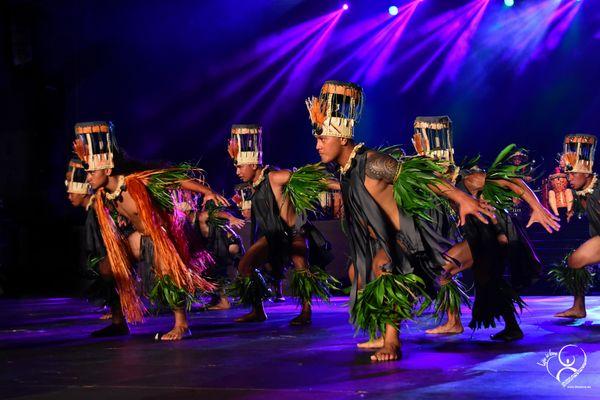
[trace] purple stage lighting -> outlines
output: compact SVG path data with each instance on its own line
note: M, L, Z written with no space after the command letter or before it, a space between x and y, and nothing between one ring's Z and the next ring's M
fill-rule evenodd
M473 37L478 29L489 2L489 0L480 0L479 3L474 3L473 10L475 13L462 28L462 32L454 38L455 42L450 48L443 65L430 87L430 93L433 93L447 79L452 80L456 79L459 70L464 60L467 56L470 48Z
M278 62L279 66L277 71L274 75L270 75L269 79L253 97L245 102L244 106L239 109L233 120L240 120L256 107L267 95L272 95L275 87L283 82L287 81L285 88L280 94L289 95L296 90L301 89L305 78L309 77L313 67L318 63L335 26L342 15L343 11L338 9L322 18L312 20L311 23L314 27L309 35L304 35L302 42L292 49L288 50L285 59L280 60L283 64ZM263 114L263 118L268 119L276 104L281 104L281 102L273 101ZM286 43L281 43L282 47Z
M506 15L496 26L489 25L483 33L484 41L478 46L486 56L483 60L495 63L499 60L506 62L513 67L518 74L522 74L533 61L540 60L546 56L560 44L562 38L573 21L582 2L569 1L545 0L540 2L524 3L510 15Z
M397 6L390 6L388 10L388 11L391 16L396 16L398 14L398 10L399 11Z
M344 11L349 9L349 5L346 3L344 3L342 7L342 8Z
M504 0L504 2L505 6L510 7L514 6L514 0Z
M376 52L364 70L366 73L364 80L366 84L373 84L382 77L386 66L395 49L398 42L403 35L410 20L420 2L418 1L412 1L398 9L398 15L389 26L390 29L387 32L381 31L381 44L378 48L374 49Z

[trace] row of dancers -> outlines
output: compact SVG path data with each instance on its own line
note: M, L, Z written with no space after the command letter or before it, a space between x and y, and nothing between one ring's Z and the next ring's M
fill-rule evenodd
M251 218L251 244L246 250L236 230L245 223L231 207L229 200L211 188L202 169L192 165L152 165L132 161L117 144L114 126L109 122L78 123L75 127L74 158L69 164L66 185L72 204L86 208L85 243L89 267L96 275L111 311L111 324L92 334L96 336L127 335L130 323L142 322L148 307L167 308L174 314L174 326L160 340L179 340L191 335L186 314L197 296L213 292L217 308L227 308L229 294L251 310L236 322L260 322L268 319L263 304L271 292L261 269L265 264L279 283L286 265L292 266L290 289L301 308L291 325L309 325L312 320L312 304L315 299L327 301L340 284L325 268L338 253L308 217L318 211L323 192L341 192L341 225L349 244L350 318L356 329L369 333L370 340L358 346L374 349L372 361L396 361L401 353L399 333L402 322L419 316L431 306L441 322L427 334L462 334L461 307L471 307L470 329L494 327L502 320L505 328L491 336L492 340L511 341L524 337L517 318L525 303L518 292L536 281L543 271L525 229L537 223L550 233L560 230L558 208L567 207L572 212L573 199L588 216L591 237L550 271L554 279L573 293L575 305L557 316L576 318L585 317L585 294L594 282L590 266L600 262L600 193L593 167L596 138L589 134L566 135L559 169L550 177L554 189L548 192L552 213L542 204L527 182L528 163L523 162L524 151L513 145L505 147L487 169L476 158L460 163L455 162L451 120L447 117L418 117L414 124L414 154L408 155L397 146L373 149L354 139L364 104L363 88L351 82L326 81L319 95L305 101L320 162L292 169L281 169L263 162L262 129L259 125L233 125L227 148L238 177L246 184L236 197L242 212ZM508 210L517 202L527 203L530 215L524 228ZM473 303L460 279L461 272L471 268L474 280ZM235 265L237 278L228 283L226 265Z

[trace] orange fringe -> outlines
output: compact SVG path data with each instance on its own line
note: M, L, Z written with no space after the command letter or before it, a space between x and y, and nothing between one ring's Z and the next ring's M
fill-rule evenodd
M236 160L239 152L239 149L237 141L234 139L230 139L228 143L228 145L227 150L230 156L233 160Z
M417 134L414 134L413 137L413 141L416 152L420 155L424 155L424 149L421 135Z
M81 138L77 138L77 139L73 141L73 150L74 152L79 158L82 162L87 162L86 156L85 145L82 139Z
M125 239L119 231L110 215L109 210L105 207L104 200L103 189L96 192L94 205L100 228L102 238L105 245L112 272L120 298L121 305L123 313L128 322L135 323L142 322L145 308L136 291L135 284L135 280L132 274L131 255Z
M323 124L326 118L327 110L327 104L323 102L319 99L313 96L308 103L308 109L311 121L315 124L319 126Z
M214 290L214 285L205 280L202 276L189 265L189 257L186 255L182 258L165 227L169 222L162 219L157 208L153 203L142 178L147 174L133 174L126 177L125 182L128 192L136 204L139 216L145 230L144 234L149 235L153 241L154 251L154 271L158 278L169 276L177 286L193 294L197 289L204 290Z
M564 153L562 156L567 165L569 165L575 167L578 158L578 154L574 152L566 152L568 153Z

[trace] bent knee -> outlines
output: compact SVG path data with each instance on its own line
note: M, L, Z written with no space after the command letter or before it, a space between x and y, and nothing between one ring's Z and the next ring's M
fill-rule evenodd
M569 268L574 269L580 269L591 263L590 262L589 258L584 255L575 252L568 257L567 262Z
M230 245L228 251L229 249L229 253L231 256L235 256L239 254L240 252L240 247L237 245Z
M500 245L504 247L504 246L508 245L508 239L506 235L505 234L501 234L497 236L497 240Z

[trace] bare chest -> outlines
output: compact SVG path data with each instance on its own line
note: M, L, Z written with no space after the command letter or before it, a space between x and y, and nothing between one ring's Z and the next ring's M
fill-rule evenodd
M127 191L123 191L121 195L121 199L115 202L116 208L118 213L130 221L131 223L138 232L143 233L144 229L139 215L139 211L135 202Z

